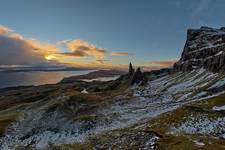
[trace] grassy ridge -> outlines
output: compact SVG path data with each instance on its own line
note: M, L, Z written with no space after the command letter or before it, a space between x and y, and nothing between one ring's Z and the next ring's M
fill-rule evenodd
M156 150L197 150L201 149L208 150L220 150L225 149L225 140L210 135L198 134L188 134L184 133L174 134L170 133L171 129L174 125L178 125L186 121L186 120L191 114L202 115L207 115L213 118L215 117L224 116L225 112L216 112L212 110L212 107L225 105L225 94L201 101L188 104L171 112L165 113L149 121L150 122L140 123L124 129L115 130L92 137L86 143L78 144L72 144L56 146L50 146L49 149L59 150L66 149L91 150L94 146L98 145L102 145L103 149L110 145L110 147L117 149L122 148L126 150L131 149L136 149L140 148L142 142L144 143L146 142L144 137L148 137L148 134L153 133L160 137L159 141L157 141L156 146ZM204 146L200 146L195 143L196 140L205 144Z
M210 117L215 118L213 117L225 116L225 112L220 112L212 111L212 107L225 105L225 94L219 96L198 102L195 102L184 106L172 112L167 113L160 116L150 121L148 124L149 125L148 130L152 130L162 135L162 138L158 141L157 145L158 145L157 149L160 150L194 150L201 149L208 150L212 150L225 149L225 141L224 139L216 138L212 136L201 134L187 134L183 133L174 135L175 134L167 134L169 133L172 126L184 122L191 114L200 115L206 115ZM192 141L197 140L204 142L203 143L206 145L201 147L197 145Z

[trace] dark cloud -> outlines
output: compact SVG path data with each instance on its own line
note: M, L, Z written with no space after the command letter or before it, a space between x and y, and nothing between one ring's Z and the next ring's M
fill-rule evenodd
M79 50L77 51L72 52L58 53L61 55L75 57L79 57L90 56L84 51Z
M96 47L96 46L85 41L78 39L74 40L73 40L67 43L67 45L68 49L72 52L65 53L61 53L68 56L80 56L78 57L87 56L92 56L98 59L103 59L105 55L108 52L105 49Z
M4 35L0 35L0 64L3 65L15 65L13 64L22 65L31 65L35 64L46 63L46 61L43 56L36 52L35 53L34 47L24 40L16 37L12 37Z
M56 63L56 57L51 54L58 53L59 49L54 45L48 43L44 43L34 39L25 39L23 36L8 28L3 26L0 26L0 65L30 65L47 64ZM50 60L53 59L54 57L54 60ZM45 59L48 58L47 60Z

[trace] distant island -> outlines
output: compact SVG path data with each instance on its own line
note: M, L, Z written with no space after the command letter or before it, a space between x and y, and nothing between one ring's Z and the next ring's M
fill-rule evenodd
M74 76L64 78L60 83L70 83L83 80L90 80L100 78L106 77L106 78L110 77L114 77L119 76L127 73L125 71L117 70L96 70L98 71L94 71L87 74Z

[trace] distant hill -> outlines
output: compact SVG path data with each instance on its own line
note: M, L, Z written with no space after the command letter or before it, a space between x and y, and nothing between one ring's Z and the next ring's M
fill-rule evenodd
M96 70L98 71L94 71L84 75L73 76L64 78L60 83L70 83L82 80L91 79L99 78L104 77L113 77L122 75L127 73L125 71L115 70Z

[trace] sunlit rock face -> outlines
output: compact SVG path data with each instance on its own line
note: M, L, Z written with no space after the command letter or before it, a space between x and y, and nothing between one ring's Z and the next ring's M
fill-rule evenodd
M176 64L175 62L174 69L176 71L188 71L202 67L211 71L221 71L225 70L224 63L225 65L225 28L216 29L207 27L202 27L199 29L189 29L187 32L187 38L181 58Z

